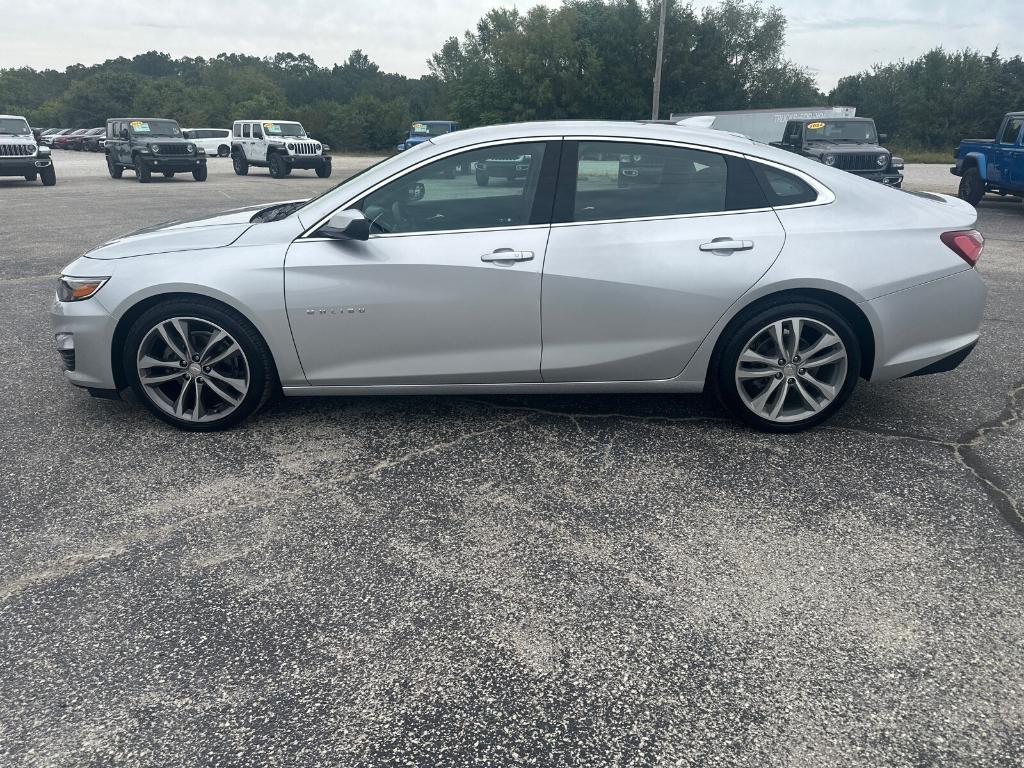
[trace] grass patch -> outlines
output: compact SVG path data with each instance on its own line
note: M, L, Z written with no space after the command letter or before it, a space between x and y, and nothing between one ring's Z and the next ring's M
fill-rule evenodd
M890 150L894 156L901 157L908 163L931 163L953 165L953 150L938 150L894 144L886 144L886 148Z

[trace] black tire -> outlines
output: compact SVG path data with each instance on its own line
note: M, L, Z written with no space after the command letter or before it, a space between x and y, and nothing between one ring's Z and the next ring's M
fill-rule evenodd
M43 186L55 186L57 180L54 166L52 164L41 169L39 173L39 176Z
M205 182L208 176L208 168L205 163L196 167L192 172L193 179L198 182Z
M174 178L175 174L175 172L171 171L163 171L162 174L164 178L168 178L169 179Z
M118 179L122 178L123 168L115 163L110 155L106 154L106 160L109 174L112 179Z
M482 173L478 171L476 173L476 184L479 186L484 187L488 186L489 182L489 177L486 173Z
M271 177L278 179L284 178L287 174L287 169L284 160L280 154L275 153L270 156L268 164Z
M136 157L135 160L135 172L138 183L149 183L151 180L151 170L140 158Z
M26 174L24 177L26 181L33 182L37 180L37 175L36 173L32 173L30 174Z
M230 148L226 145L219 145L217 152L218 157L228 157L230 153Z
M735 417L758 430L777 433L791 433L813 428L833 416L843 405L853 392L860 374L861 364L861 348L856 334L847 320L828 305L810 300L791 300L781 299L776 302L762 304L742 313L729 324L721 337L710 367L708 381L723 404ZM739 356L760 331L775 322L788 318L805 318L820 322L833 331L843 343L846 353L846 368L842 382L836 382L837 395L819 411L799 421L776 421L760 416L743 402L736 377Z
M977 167L970 167L964 171L959 185L958 196L963 200L974 206L978 205L985 195L985 186Z
M315 170L316 174L319 178L329 178L332 173L332 163L324 163L317 166Z
M239 176L246 176L249 171L249 165L242 152L240 151L235 151L232 155L232 161L234 172Z
M199 298L168 299L149 309L139 317L128 332L122 357L122 363L126 378L139 400L158 418L169 424L187 431L206 432L227 429L236 425L260 409L279 388L275 367L269 349L257 330L245 317L233 310L210 300ZM140 347L146 336L158 323L175 317L194 318L215 324L231 335L241 348L249 367L249 385L248 390L237 407L221 419L207 422L192 421L180 418L161 409L154 401L141 382L136 362Z

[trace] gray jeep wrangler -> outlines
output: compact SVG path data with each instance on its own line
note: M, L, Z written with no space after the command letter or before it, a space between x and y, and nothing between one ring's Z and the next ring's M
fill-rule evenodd
M57 181L49 147L40 145L24 116L0 115L0 176L11 176L22 177L27 181L34 181L40 179L44 186L54 186Z

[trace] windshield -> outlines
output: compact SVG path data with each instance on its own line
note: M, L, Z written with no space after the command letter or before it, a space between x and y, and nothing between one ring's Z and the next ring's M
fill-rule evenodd
M877 144L877 136L873 122L868 120L862 121L813 121L806 124L806 141L846 141Z
M13 135L26 135L32 133L26 121L22 118L0 118L0 134Z
M156 137L167 137L180 138L182 135L181 130L175 121L171 120L148 120L146 121L134 120L129 123L132 133L137 136Z
M452 130L452 124L448 123L428 123L419 122L411 124L410 135L423 136L438 136L446 134Z
M286 123L270 122L266 122L262 124L265 135L269 137L275 136L292 137L304 137L306 134L301 124L290 122Z

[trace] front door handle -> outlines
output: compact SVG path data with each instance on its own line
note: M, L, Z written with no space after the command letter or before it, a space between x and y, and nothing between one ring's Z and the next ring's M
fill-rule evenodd
M699 250L705 252L730 251L730 252L739 251L752 250L754 246L753 241L743 240L734 240L730 238L717 238L709 242L703 243L699 246Z
M522 251L504 248L488 253L481 255L481 260L485 262L526 261L532 260L535 254L531 251Z

